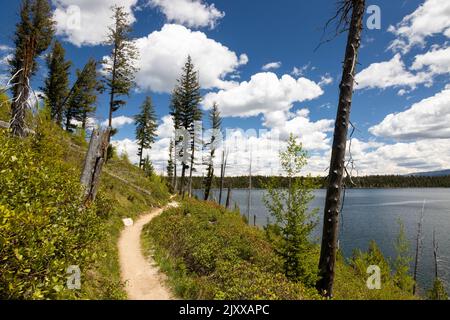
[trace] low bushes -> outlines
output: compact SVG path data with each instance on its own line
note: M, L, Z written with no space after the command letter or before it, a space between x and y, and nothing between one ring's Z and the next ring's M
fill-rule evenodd
M104 231L95 206L86 209L81 207L81 187L78 181L78 171L48 155L38 152L41 142L36 138L21 140L9 137L8 133L2 129L0 136L0 253L1 260L0 271L0 297L8 299L74 298L82 292L67 290L66 284L67 276L66 271L69 266L77 264L83 271L96 257L94 246ZM60 146L56 146L54 151L58 155Z
M133 187L103 172L101 180L100 191L94 204L88 208L81 208L81 188L79 181L86 143L82 134L72 135L65 132L46 118L44 110L34 119L37 125L35 128L36 134L25 139L12 138L7 130L0 130L0 299L122 299L126 297L120 277L117 247L117 241L123 226L122 217L134 218L151 207L165 204L169 197L167 189L158 177L144 178L141 170L129 163L116 158L110 161L105 168L127 179L133 184L150 191L151 195L144 194ZM67 268L73 265L79 266L81 270L81 290L67 290Z
M155 248L155 256L162 268L169 276L170 283L180 297L187 299L225 299L229 300L268 299L307 299L314 296L313 290L308 290L298 283L289 282L283 274L282 263L271 246L265 239L264 232L258 229L247 226L237 212L228 212L215 204L202 202L191 199L185 201L181 207L169 210L153 220L144 230L143 240L148 250Z

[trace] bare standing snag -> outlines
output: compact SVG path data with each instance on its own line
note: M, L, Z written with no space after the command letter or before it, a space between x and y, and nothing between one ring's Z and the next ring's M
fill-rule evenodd
M338 27L343 26L344 30L350 25L345 56L342 79L340 86L340 94L335 126L334 137L328 182L328 186L325 204L323 232L319 268L319 274L320 278L315 286L325 297L332 297L335 271L335 264L337 251L339 218L341 203L341 197L343 186L343 179L345 167L344 161L346 152L348 129L350 121L350 114L353 92L355 72L359 50L361 42L361 35L363 27L363 18L365 11L365 0L342 0L336 15L339 19ZM349 19L351 12L351 19Z

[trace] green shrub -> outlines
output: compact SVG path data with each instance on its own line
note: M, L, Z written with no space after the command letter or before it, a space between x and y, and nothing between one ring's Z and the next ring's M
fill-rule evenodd
M417 299L411 293L398 287L395 282L394 278L391 274L391 269L389 263L385 258L376 243L372 241L367 252L363 252L359 250L355 250L353 256L347 265L342 256L339 256L336 263L335 293L335 299L340 300L402 300ZM381 271L381 289L376 289L372 290L367 287L367 280L371 274L367 274L367 268L372 265L379 266Z
M314 286L318 278L317 271L317 263L313 262L311 265L311 260L304 257L310 257L315 247L309 240L312 232L317 225L317 215L318 209L309 210L308 205L314 199L313 192L315 185L308 180L299 177L304 167L307 163L307 153L292 134L287 143L287 149L279 152L280 163L283 173L287 177L289 182L287 188L281 188L275 179L272 179L266 186L267 191L263 198L263 202L273 218L275 222L275 226L269 226L266 230L266 234L275 247L277 252L283 260L284 272L287 278L293 281L300 282L310 287Z
M0 120L5 121L9 121L10 117L10 106L9 97L4 93L0 91ZM1 86L0 89L1 91Z
M7 131L0 131L0 175L0 248L2 262L0 268L0 297L10 299L75 298L83 293L66 289L67 268L72 265L78 265L83 272L87 272L90 263L96 259L95 243L102 235L103 230L100 219L97 215L95 206L88 208L81 208L81 187L78 181L78 171L51 156L61 152L60 147L46 144L41 135L23 140L9 137Z
M433 284L433 286L427 293L427 298L431 300L448 300L449 298L444 286L444 285L440 279L436 278Z
M283 274L283 265L281 259L274 252L270 243L266 241L263 231L246 225L238 213L225 211L222 207L212 203L201 202L190 198L184 202L181 207L169 210L153 220L144 230L143 240L149 250L152 246L155 250L155 256L162 268L169 276L169 280L178 295L187 299L301 299L311 297L312 292L304 289L302 285L289 282Z
M50 120L48 109L44 108L30 121L36 134L22 140L12 138L6 130L0 130L0 298L36 299L122 299L126 297L120 277L117 242L123 227L122 217L134 218L153 207L167 203L169 196L167 189L157 176L147 179L140 169L119 159L113 159L106 166L101 178L100 189L95 203L89 209L81 209L81 186L78 182L83 164L87 144L82 131L72 134L67 133ZM71 265L78 265L82 272L82 289L78 291L66 290L66 268ZM107 173L111 172L150 192L146 194Z

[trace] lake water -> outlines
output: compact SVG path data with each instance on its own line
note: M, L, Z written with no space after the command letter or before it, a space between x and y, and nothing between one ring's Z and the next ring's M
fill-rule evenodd
M367 250L370 241L375 240L386 257L395 258L395 250L394 245L399 229L397 222L399 218L403 221L411 246L411 255L414 256L415 250L418 224L424 202L425 200L425 211L422 232L423 242L418 270L418 281L419 289L422 293L430 287L434 278L433 240L433 230L435 230L439 248L439 275L444 282L448 292L450 292L450 189L347 189L344 210L341 218L340 239L340 245L345 257L350 257L354 249ZM264 226L267 222L269 215L262 201L264 190L253 190L251 200L251 224L256 216L257 226ZM232 205L238 205L243 214L247 213L248 190L232 190ZM326 190L317 190L310 208L320 208L319 217L322 217ZM313 235L316 241L320 240L322 228L322 218ZM212 195L217 199L218 193L215 189ZM203 191L196 191L197 196L202 196ZM225 203L226 191L222 201Z

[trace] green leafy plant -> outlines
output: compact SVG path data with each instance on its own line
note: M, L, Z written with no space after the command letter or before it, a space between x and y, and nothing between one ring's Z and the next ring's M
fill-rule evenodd
M269 237L275 245L276 251L283 260L284 268L284 272L287 278L294 281L299 281L312 287L317 279L316 264L309 259L305 259L312 251L314 247L311 243L309 238L313 230L317 224L317 209L310 211L308 205L313 198L314 185L308 180L304 179L299 176L303 168L307 163L307 153L297 141L295 137L291 135L288 141L286 150L280 152L280 161L281 167L288 180L288 187L280 189L274 180L267 184L267 192L263 199L265 205L275 220L275 225L269 226L266 230Z

